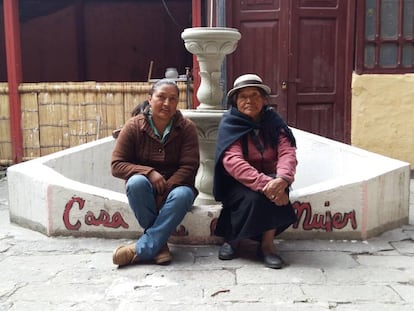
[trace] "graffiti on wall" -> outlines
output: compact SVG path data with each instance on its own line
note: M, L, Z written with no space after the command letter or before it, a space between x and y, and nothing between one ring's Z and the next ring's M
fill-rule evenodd
M96 215L90 210L86 212L83 218L83 223L88 226L102 226L110 228L117 228L122 227L126 229L130 227L124 220L122 216L119 212L116 212L111 215L110 213L106 211L101 209L98 215ZM78 208L79 210L83 210L85 204L85 200L79 197L74 196L66 203L63 215L63 220L65 227L69 230L79 230L82 225L81 219L76 219L76 221L71 220L71 212L74 208Z
M318 214L313 212L311 204L308 202L301 202L297 201L292 204L297 216L297 222L292 226L295 230L298 228L300 223L302 223L302 229L306 231L313 230L323 230L328 232L332 232L335 229L339 230L345 228L349 223L353 230L357 229L357 225L356 214L355 210L343 213L339 212L334 213L330 210L326 210L324 215L322 214Z
M310 203L296 201L292 204L297 216L297 222L292 225L293 230L300 228L306 231L315 230L322 230L328 232L335 230L340 230L349 225L355 230L358 228L355 209L348 212L337 212L333 213L331 210L327 210L322 214L315 213ZM76 217L73 212L76 208L80 211L84 209L85 205L85 200L74 195L66 204L63 214L63 220L65 227L69 230L79 230L82 225L89 226L102 226L115 229L122 227L128 230L129 226L124 220L120 212L116 212L111 215L109 212L102 209L96 214L90 210L86 211L83 217ZM173 235L180 236L184 236L189 235L189 231L182 225ZM214 230L217 220L215 217L210 224L210 234L214 236Z

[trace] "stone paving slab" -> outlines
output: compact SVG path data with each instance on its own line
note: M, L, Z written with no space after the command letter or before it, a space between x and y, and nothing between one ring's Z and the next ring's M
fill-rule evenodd
M402 303L404 302L401 297L386 285L358 285L351 284L347 285L334 285L310 286L306 285L302 286L304 293L310 300L321 301L333 301L338 304L345 303L370 302L387 303L391 304L394 303Z
M376 267L359 267L351 269L342 269L338 267L338 268L329 269L324 271L326 278L326 284L338 285L338 284L361 285L371 284L375 285L400 284L405 284L414 281L413 276L404 271L397 269L388 269Z
M414 289L413 282L412 282L409 284L394 285L393 288L396 290L403 300L412 305L414 305Z
M237 270L237 274L238 284L291 284L304 285L302 284L315 285L321 285L325 284L325 275L321 269L308 267L289 267L279 270L270 270L260 265L255 266L257 267L251 266L244 267Z
M405 255L409 255L414 256L414 244L413 244L411 239L407 240L399 241L395 242L391 242L392 246L400 253Z
M376 269L378 268L391 269L396 269L404 271L405 270L414 270L414 257L401 255L396 251L395 255L391 255L387 256L387 255L382 256L358 255L356 257L356 261L361 265L369 267Z
M401 304L390 304L386 303L368 302L368 303L346 304L341 304L337 306L333 310L340 311L412 311L413 307L409 305Z

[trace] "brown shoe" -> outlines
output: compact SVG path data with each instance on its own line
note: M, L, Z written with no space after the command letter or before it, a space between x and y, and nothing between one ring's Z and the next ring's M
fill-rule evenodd
M154 257L154 261L156 264L163 265L168 264L171 262L172 258L172 256L169 250L169 248L167 244L165 244L161 249L158 254Z
M128 245L124 245L117 247L113 253L113 263L117 265L122 266L133 264L137 262L138 262L138 257L136 253L136 246L135 244L132 244Z

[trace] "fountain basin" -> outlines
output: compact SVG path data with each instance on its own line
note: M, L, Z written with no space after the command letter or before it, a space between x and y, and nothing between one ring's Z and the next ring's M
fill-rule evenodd
M238 40L242 37L240 33L236 28L218 27L194 27L185 29L182 34L182 38L185 42L185 46L192 54L211 54L215 55L217 54L224 55L232 53L236 49Z
M291 198L299 218L298 222L281 236L287 239L319 238L326 239L365 239L408 223L409 211L409 184L410 168L408 163L386 157L292 128L297 139L298 149L298 164L296 180L292 186ZM111 238L136 238L143 232L128 205L124 189L124 181L113 177L110 172L110 160L115 141L111 136L95 141L9 167L7 173L9 192L9 208L11 222L43 233L49 236L85 236ZM187 244L212 244L219 243L220 239L212 235L221 206L218 202L214 204L195 204L171 238L169 242Z

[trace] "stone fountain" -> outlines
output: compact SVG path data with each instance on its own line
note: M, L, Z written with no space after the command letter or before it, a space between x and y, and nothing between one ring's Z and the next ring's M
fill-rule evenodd
M183 111L183 114L195 122L198 129L200 144L200 168L197 175L196 182L196 186L200 192L195 202L195 205L201 205L216 204L212 194L213 175L215 150L216 146L217 131L220 120L224 111L221 105L223 97L223 92L220 86L221 69L225 56L234 52L241 37L240 33L237 29L222 27L196 27L185 29L181 35L187 50L196 56L199 63L201 83L196 95L201 104L194 110L189 110Z
M316 135L292 128L298 144L297 156L299 161L294 185L290 196L298 217L298 222L282 234L284 238L307 239L313 238L334 239L365 239L408 223L409 207L409 188L410 164L369 152ZM144 230L138 224L125 196L125 182L111 175L109 163L116 139L111 136L8 167L7 174L9 190L10 221L53 237L61 235L136 239ZM187 28L182 34L187 49L196 55L200 64L201 85L196 95L202 104L195 110L182 110L198 127L200 142L201 165L196 182L200 193L193 207L170 238L170 242L185 244L220 244L222 239L213 235L215 225L222 205L215 201L212 194L213 169L218 125L224 111L220 105L223 95L219 85L221 66L225 56L234 51L241 36L235 28Z

